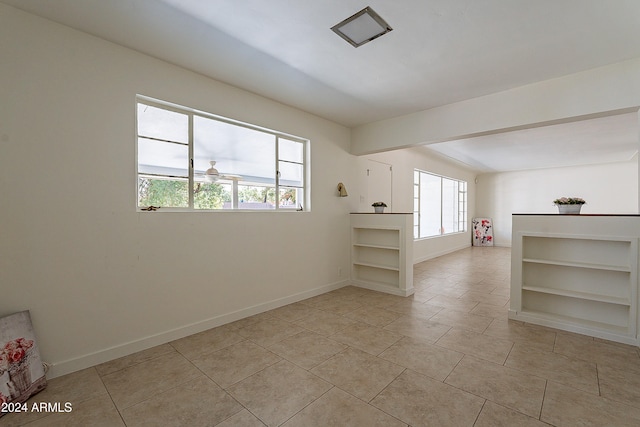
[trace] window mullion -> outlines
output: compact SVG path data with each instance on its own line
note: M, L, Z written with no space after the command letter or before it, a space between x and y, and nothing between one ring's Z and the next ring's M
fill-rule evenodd
M189 144L187 143L172 140L157 138L146 136L139 134L138 137L141 138L152 141L162 142L180 145L186 146Z
M422 217L421 206L421 197L422 177L422 173L419 173L419 181L418 188L419 186L418 197L418 219L419 237L422 237L422 220L421 215Z
M421 211L421 198L422 176L422 172L419 172L418 175L418 237L422 237L422 230Z
M239 207L239 203L238 180L233 178L232 183L232 209L237 210Z
M440 235L443 235L443 212L444 196L443 179L444 178L440 177L440 229L439 231Z
M303 177L302 187L303 195L303 200L296 201L298 205L302 209L308 209L309 207L305 201L310 201L309 192L309 181L310 177L308 173L309 152L308 154L309 147L305 144L302 145L303 149Z
M275 210L278 210L280 206L280 192L279 187L280 179L279 162L280 164L279 155L279 147L280 137L276 134L275 145L275 168L276 172L275 181Z
M189 199L188 201L190 209L194 209L194 156L194 118L192 113L188 114L189 121L188 132L189 150L188 154L189 158L189 178L188 193Z

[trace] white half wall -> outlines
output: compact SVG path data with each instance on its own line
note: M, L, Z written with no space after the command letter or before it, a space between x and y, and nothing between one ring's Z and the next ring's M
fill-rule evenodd
M349 269L349 205L335 195L337 182L351 183L356 160L349 153L350 130L345 127L55 23L31 15L0 3L0 195L0 315L30 309L43 359L53 364L50 376L57 376L345 285ZM184 213L136 212L135 139L135 111L136 93L311 139L312 212Z
M478 176L476 210L478 216L493 217L495 244L501 246L511 246L512 213L557 213L557 207L553 204L553 200L562 197L583 197L587 202L580 212L586 214L638 214L638 158L628 162L575 167L556 168L502 173L484 174Z

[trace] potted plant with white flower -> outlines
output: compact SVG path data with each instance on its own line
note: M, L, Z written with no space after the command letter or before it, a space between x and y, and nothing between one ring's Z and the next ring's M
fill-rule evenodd
M558 208L559 214L580 214L581 208L586 202L584 199L577 197L562 197L554 200L553 202Z
M372 205L374 208L375 213L382 213L384 212L384 208L388 206L383 202L379 201L378 202L374 202Z

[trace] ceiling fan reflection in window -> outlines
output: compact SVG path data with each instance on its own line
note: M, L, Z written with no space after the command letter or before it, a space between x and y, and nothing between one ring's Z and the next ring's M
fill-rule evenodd
M216 182L221 179L224 180L239 180L242 178L240 175L226 174L221 174L215 167L216 161L209 161L211 167L204 172L204 181L207 183L212 183Z

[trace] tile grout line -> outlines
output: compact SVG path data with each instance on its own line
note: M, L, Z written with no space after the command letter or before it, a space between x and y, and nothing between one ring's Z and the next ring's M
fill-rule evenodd
M485 399L482 406L480 410L476 416L476 417L473 423L473 426L475 426L478 421L479 418L484 409L485 406L488 400L488 399L485 398Z
M542 423L543 421L541 419L544 406L546 398L547 387L549 382L546 378L545 381L545 387L543 393L542 402L539 413L538 420L540 420Z
M331 387L326 391L316 398L312 400L312 401L305 405L292 415L288 418L279 424L278 423L279 426L283 425L303 411L308 407L320 399L328 393L335 388L337 388L338 387L331 383L327 382L333 387Z
M123 425L126 427L127 425L121 410L120 409L116 404L111 394L111 393L104 382L103 377L98 371L95 366L93 367L105 390L118 414L118 415L122 421Z
M392 380L381 390L371 399L367 402L361 399L356 396L354 396L362 401L366 404L384 413L393 418L398 420L403 423L409 425L409 423L389 413L383 409L378 407L371 403L391 385L395 381L404 373L410 369L405 368ZM353 396L350 392L349 394Z
M218 387L228 396L245 410L246 410L262 422L262 420L241 402L233 396L230 392L201 369L190 359L185 356L183 356L186 360L200 372L208 379L212 382ZM218 423L219 424L239 414L242 410L242 409ZM232 345L226 346L208 354L212 354L225 349L225 348L229 347L234 344L230 344ZM230 385L231 386L240 382L247 378L243 378L235 383ZM253 342L243 337L243 341L239 342L244 342L248 341ZM272 364L268 366L273 366L273 364ZM264 349L261 345L260 347ZM202 357L201 355L197 357ZM253 375L256 373L252 374Z

